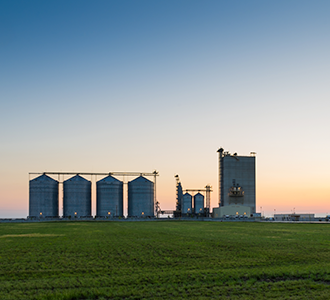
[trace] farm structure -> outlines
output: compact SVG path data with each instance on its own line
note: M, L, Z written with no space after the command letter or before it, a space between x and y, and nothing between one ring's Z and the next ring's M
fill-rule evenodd
M58 198L58 194L59 182L48 176L44 174L34 179L29 181L29 217L58 217L58 204L59 206Z
M176 209L173 213L175 217L188 216L202 216L209 217L210 209L210 203L212 188L210 185L206 185L205 188L199 189L183 189L181 182L179 178L179 175L175 175L176 181Z
M250 208L249 216L250 215L256 212L256 178L255 163L256 161L255 152L251 152L249 156L239 156L235 153L231 155L228 151L224 151L221 147L217 152L219 153L219 207L221 208L229 206L235 206L237 211L238 206L246 207ZM219 211L220 214L225 214L226 209L222 209L223 212ZM245 209L245 213L248 214L248 209ZM228 211L232 211L229 207ZM219 216L223 218L223 215Z
M252 216L251 212L251 208L247 206L237 205L230 205L226 206L222 206L214 208L212 214L213 218L237 218L239 219L244 218L248 218Z
M138 216L150 217L154 216L154 183L140 175L139 177L129 182L128 183L128 216L131 217L140 217Z
M182 197L182 215L192 214L192 197L190 193L186 192Z
M122 172L98 173L82 173L60 172L29 173L29 177L39 175L38 177L29 180L29 218L56 218L60 217L59 210L61 190L58 185L63 184L62 196L63 194L63 218L92 218L92 199L93 175L96 182L96 218L124 217L124 195L125 191L124 184L127 188L126 193L129 199L127 204L129 213L129 217L154 217L155 213L156 193L156 177L160 175L156 170L152 173ZM125 182L126 177L138 177L130 182ZM123 176L123 182L113 176ZM82 176L91 176L92 180L88 180ZM103 179L96 181L97 176L103 176ZM58 180L49 177L58 175ZM74 176L65 180L65 176L74 175ZM147 179L147 177L153 177L153 182Z
M96 217L109 217L114 216L116 217L123 216L123 182L110 175L96 182L97 190Z
M78 217L91 217L91 182L82 177L76 174L75 176L63 182L63 217L69 217L73 216Z

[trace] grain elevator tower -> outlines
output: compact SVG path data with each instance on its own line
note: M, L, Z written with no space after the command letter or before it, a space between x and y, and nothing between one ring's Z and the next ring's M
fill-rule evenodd
M217 151L219 154L219 206L238 205L251 207L251 213L255 213L256 209L256 181L255 160L256 162L255 152L251 152L249 156L238 156L237 153L231 154L222 148Z

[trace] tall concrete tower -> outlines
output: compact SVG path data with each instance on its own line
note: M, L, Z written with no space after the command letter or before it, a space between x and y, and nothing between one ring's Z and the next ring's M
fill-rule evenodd
M255 164L256 158L254 152L250 152L250 156L238 156L236 152L232 155L221 147L217 152L219 153L219 206L233 205L233 204L251 207L251 212L255 214L256 206L256 177Z

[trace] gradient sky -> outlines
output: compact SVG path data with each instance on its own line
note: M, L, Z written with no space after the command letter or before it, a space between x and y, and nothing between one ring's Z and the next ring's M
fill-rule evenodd
M330 1L291 0L277 1L252 0L216 1L173 0L159 1L14 1L0 2L0 217L26 217L28 213L28 173L48 171L92 172L127 171L150 172L156 169L161 173L157 183L157 197L163 209L175 209L175 174L179 174L184 188L201 188L208 184L213 185L212 208L218 204L218 159L216 151L219 147L246 156L252 151L257 152L257 209L268 215L281 212L310 212L319 215L330 214L329 110L330 106L329 80L330 76Z

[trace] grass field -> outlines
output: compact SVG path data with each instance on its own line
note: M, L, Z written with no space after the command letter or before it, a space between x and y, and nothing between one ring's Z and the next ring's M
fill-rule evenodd
M43 223L0 223L0 299L168 299L173 298L218 299L330 299L330 224L286 224L270 223L163 221L165 222L65 222Z

